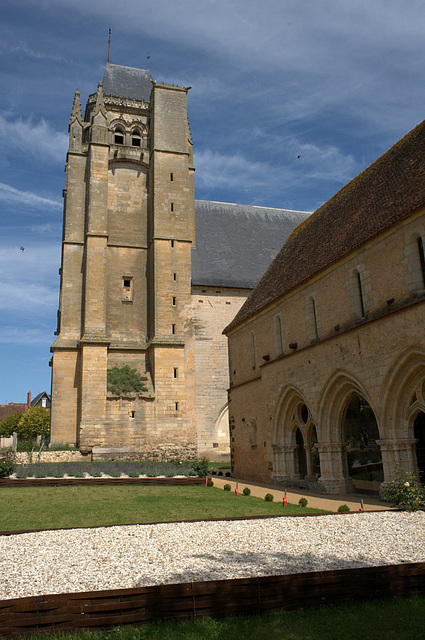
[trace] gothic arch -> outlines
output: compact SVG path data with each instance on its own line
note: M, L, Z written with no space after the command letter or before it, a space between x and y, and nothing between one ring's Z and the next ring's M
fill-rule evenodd
M425 377L425 349L419 346L406 348L393 364L386 377L384 387L384 406L383 421L384 432L381 437L394 438L413 438L413 421L420 411L425 411L425 391L424 387Z
M341 432L344 412L353 393L356 393L364 398L372 409L377 419L379 429L379 420L369 393L363 385L355 376L344 370L336 370L328 379L322 391L319 412L319 423L321 430L321 443L341 442Z
M275 413L273 428L273 444L278 445L289 444L294 441L296 429L300 426L304 438L308 437L313 422L309 404L302 392L294 386L291 385L283 389L278 401ZM295 415L298 409L300 409L303 405L307 407L309 414L309 418L306 422L302 418L298 421Z
M218 446L217 448L220 453L228 453L229 449L230 442L229 429L229 425L228 404L227 402L223 405L218 414L214 426L213 442L215 442Z

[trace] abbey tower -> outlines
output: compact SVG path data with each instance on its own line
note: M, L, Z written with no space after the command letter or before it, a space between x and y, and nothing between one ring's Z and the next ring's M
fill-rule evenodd
M187 119L187 88L153 82L149 71L109 64L96 93L89 96L83 120L78 91L75 95L69 126L69 150L67 155L60 294L57 337L52 347L52 394L51 427L52 441L77 443L80 449L89 451L96 447L125 448L148 455L166 446L169 455L222 454L229 451L226 403L228 382L227 347L222 331L238 310L289 233L306 215L302 213L204 202L197 203L196 235L192 142ZM107 388L107 370L128 365L146 378L145 391L114 395ZM222 220L229 225L239 224L232 246ZM249 239L254 234L257 245L255 256L249 253Z

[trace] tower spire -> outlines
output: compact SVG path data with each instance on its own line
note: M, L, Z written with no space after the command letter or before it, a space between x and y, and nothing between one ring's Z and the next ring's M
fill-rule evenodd
M110 26L109 28L108 45L108 52L107 61L109 64L110 60L110 50L111 38L111 34L112 32Z
M81 123L82 122L82 118L80 98L80 93L78 89L77 88L74 95L73 106L69 122L69 126L70 125L76 120L80 122Z

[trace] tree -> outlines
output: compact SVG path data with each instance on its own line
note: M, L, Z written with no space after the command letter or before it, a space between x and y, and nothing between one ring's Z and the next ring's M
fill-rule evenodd
M137 393L141 391L146 391L148 390L143 383L147 378L138 373L136 369L133 369L126 365L120 368L116 366L107 371L107 388L109 392L119 396Z
M12 436L13 432L19 432L18 425L23 413L18 411L10 415L3 419L0 423L0 437L8 437Z
M37 436L41 436L42 440L47 437L48 437L50 429L50 416L48 411L44 408L40 406L36 406L31 408L23 414L18 424L18 437L27 440L35 439Z

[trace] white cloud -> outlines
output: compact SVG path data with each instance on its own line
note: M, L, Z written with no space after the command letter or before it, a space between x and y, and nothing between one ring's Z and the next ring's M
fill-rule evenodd
M56 131L43 119L36 122L31 118L20 118L13 120L6 117L0 114L0 144L3 149L3 153L11 153L15 154L17 149L26 156L30 155L40 161L44 161L63 162L65 157L68 143L68 138L66 134Z
M60 201L40 196L32 192L24 191L19 190L9 185L0 182L0 202L8 204L16 204L23 205L32 209L38 209L45 210L46 208L50 209L61 209L63 205Z

